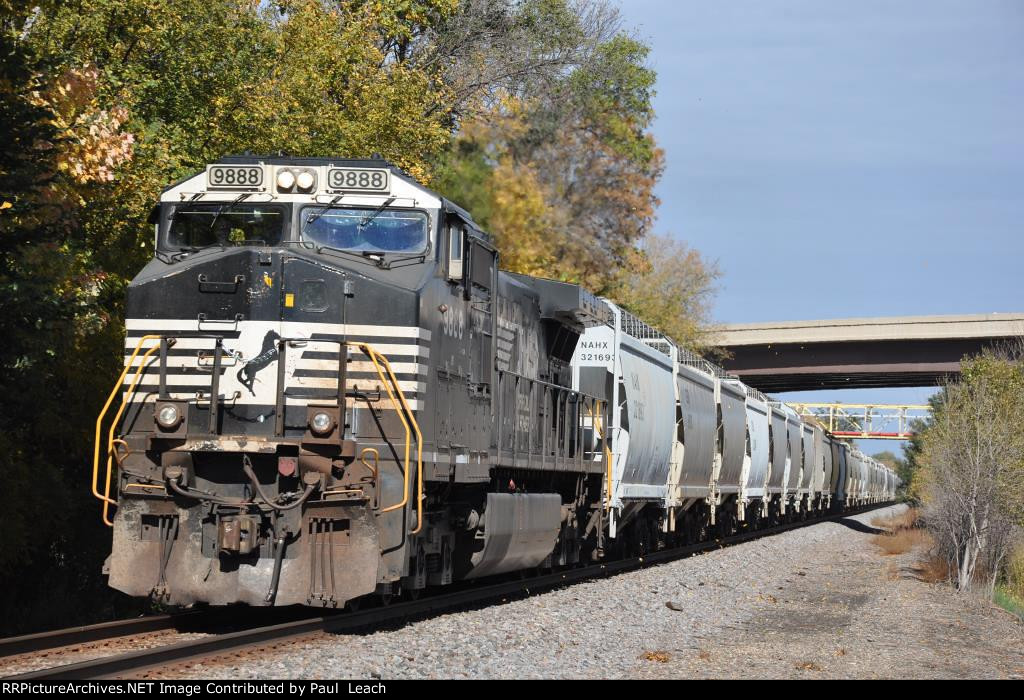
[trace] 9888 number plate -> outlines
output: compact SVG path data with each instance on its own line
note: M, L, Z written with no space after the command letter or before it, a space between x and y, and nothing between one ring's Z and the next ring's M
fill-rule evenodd
M208 187L219 189L229 189L244 190L261 188L263 184L263 166L253 165L210 165L207 170Z
M364 192L389 192L389 171L384 169L340 168L330 168L327 174L327 181L329 190Z

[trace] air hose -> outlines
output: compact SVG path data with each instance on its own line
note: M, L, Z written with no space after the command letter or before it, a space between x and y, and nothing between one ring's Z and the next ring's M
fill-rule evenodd
M284 505L278 503L266 495L261 486L254 472L250 458L247 454L243 454L243 470L250 480L255 490L261 499L268 505L274 509L280 511L287 511L298 507L305 503L317 487L316 483L308 484L305 490L297 500L292 503Z
M274 565L270 587L265 597L265 602L269 603L273 603L278 589L281 570L287 534L287 531L275 539L275 550Z

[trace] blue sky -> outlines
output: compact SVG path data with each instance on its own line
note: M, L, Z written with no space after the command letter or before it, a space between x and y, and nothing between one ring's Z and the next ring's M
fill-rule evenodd
M719 264L723 273L714 311L715 320L724 323L889 315L971 313L1024 310L1019 278L1024 253L1024 3L1016 0L829 0L734 0L717 2L689 0L620 0L624 22L652 47L650 63L658 72L654 134L666 153L666 170L657 191L661 201L655 230L683 239ZM922 401L930 389L803 393L808 400ZM899 444L864 444L869 453Z

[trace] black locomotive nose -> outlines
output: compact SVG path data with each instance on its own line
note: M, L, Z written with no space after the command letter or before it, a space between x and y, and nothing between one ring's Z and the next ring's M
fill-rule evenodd
M127 302L127 318L158 318L195 321L208 330L245 320L280 321L282 302L282 279L284 250L268 248L229 248L199 251L183 258L169 271L164 267L151 276L140 276L129 286Z

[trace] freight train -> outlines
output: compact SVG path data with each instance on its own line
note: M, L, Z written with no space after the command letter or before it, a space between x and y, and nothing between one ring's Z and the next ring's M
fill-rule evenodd
M112 552L104 567L112 587L133 596L150 596L168 605L215 604L354 606L368 598L416 597L423 588L521 570L570 566L720 536L745 528L892 499L900 481L892 471L680 346L623 309L573 284L500 271L498 252L469 213L381 159L246 157L228 157L165 189L152 212L156 254L127 288L125 367L97 420L92 489L113 532Z

